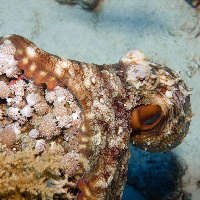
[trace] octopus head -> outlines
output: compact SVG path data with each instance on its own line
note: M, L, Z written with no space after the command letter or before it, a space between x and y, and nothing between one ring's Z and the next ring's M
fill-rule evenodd
M174 148L180 144L188 132L192 114L190 100L190 91L180 77L178 73L176 73L167 67L159 65L154 63L150 63L141 50L135 49L127 51L120 61L121 66L124 67L126 87L130 96L128 99L134 98L131 106L126 108L131 111L131 118L130 122L132 130L131 139L132 143L137 147L152 152L165 152Z

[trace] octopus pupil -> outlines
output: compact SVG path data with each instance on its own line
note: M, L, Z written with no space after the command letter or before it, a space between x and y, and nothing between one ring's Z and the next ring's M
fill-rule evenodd
M147 119L143 124L143 125L148 126L154 124L156 121L157 123L157 119L158 121L161 116L162 112L161 110L160 112L159 112L156 114Z

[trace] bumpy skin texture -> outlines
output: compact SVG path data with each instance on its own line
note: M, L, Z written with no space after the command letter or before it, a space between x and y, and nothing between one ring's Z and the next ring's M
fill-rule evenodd
M101 65L89 64L61 58L45 52L23 37L16 35L5 36L0 38L0 45L4 45L4 49L12 47L14 49L13 53L19 69L24 71L24 77L28 79L33 78L37 86L44 82L49 90L53 90L59 82L67 86L76 98L83 112L80 131L81 133L79 153L80 157L79 163L81 167L82 178L77 183L79 191L75 199L121 199L126 177L128 162L130 156L129 149L130 141L139 148L153 152L165 152L170 150L179 145L187 133L191 119L190 96L190 92L180 77L170 69L164 66L150 63L142 52L138 49L130 50L120 59L119 63L110 65ZM153 122L144 123L140 120L142 107L138 111L139 119L131 118L132 112L142 105L156 105L160 108L158 120L153 115ZM130 122L135 120L138 121L132 128ZM151 111L151 107L145 107L146 110ZM136 125L138 128L132 132Z

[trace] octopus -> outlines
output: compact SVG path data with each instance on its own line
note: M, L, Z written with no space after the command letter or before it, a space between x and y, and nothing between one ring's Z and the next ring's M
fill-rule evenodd
M12 140L8 140L4 135L7 129L12 129L11 125L17 121L22 134L25 126L32 138L30 142L26 133L23 137L27 137L28 146L32 145L30 150L39 149L39 153L34 153L33 159L37 160L37 167L45 158L45 152L49 151L56 145L64 149L64 143L73 147L67 149L59 150L54 159L61 156L61 162L71 155L66 163L59 167L59 176L47 176L41 181L54 190L52 197L47 199L67 199L86 200L121 199L125 183L130 155L130 143L143 150L151 152L167 152L178 146L183 140L187 134L192 116L190 98L191 91L180 77L178 73L163 65L150 62L140 49L132 49L127 51L116 64L107 64L99 65L86 63L63 58L47 53L25 38L18 35L9 35L0 38L0 66L14 65L16 73L15 78L1 75L1 80L5 88L14 87L16 83L24 80L23 84L27 83L39 88L33 91L39 93L44 96L59 89L64 93L69 92L73 97L77 105L76 109L80 110L80 123L73 129L68 131L69 127L60 126L59 130L53 128L52 135L42 135L45 129L50 129L52 125L47 123L47 118L54 110L55 103L50 105L50 101L45 104L48 108L46 112L30 111L36 115L27 115L25 119L8 117L5 113L0 115L7 120L8 125L2 125L3 129L0 133L1 145L5 147L1 152L13 159L25 149L22 138L20 140L11 135ZM27 187L21 191L17 185L11 192L16 191L22 195L24 199L28 199L27 195L31 189ZM32 128L32 124L35 118L39 119L44 118L44 128ZM0 92L2 113L9 105L5 101L6 97ZM39 189L34 185L33 199L41 198L40 194L36 194ZM25 90L26 101L30 103L30 96L28 86ZM5 197L8 193L4 194L0 192L0 197ZM52 142L49 147L45 140ZM26 169L34 165L26 164ZM0 180L3 176L3 172L0 172ZM75 132L78 134L70 134L70 131ZM21 110L27 105L24 103ZM47 163L51 161L51 156ZM46 199L43 194L42 199ZM61 118L65 117L64 113Z
M63 4L67 4L71 5L75 4L79 4L85 9L92 10L96 8L99 4L100 0L56 0L58 3Z
M189 2L193 7L197 7L200 3L200 1L198 0L189 0Z

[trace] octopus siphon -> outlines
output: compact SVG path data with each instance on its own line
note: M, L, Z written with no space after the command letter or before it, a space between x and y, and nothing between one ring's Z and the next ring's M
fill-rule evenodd
M140 49L129 49L119 61L119 63L98 65L85 63L59 57L48 53L39 48L30 41L21 36L15 35L0 37L0 146L0 199L67 199L86 200L121 199L125 183L130 155L130 143L143 150L153 152L166 152L178 146L183 140L188 132L192 114L190 100L191 89L187 87L177 72L173 71L168 67L150 62Z

